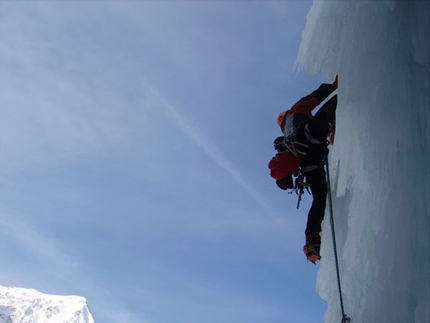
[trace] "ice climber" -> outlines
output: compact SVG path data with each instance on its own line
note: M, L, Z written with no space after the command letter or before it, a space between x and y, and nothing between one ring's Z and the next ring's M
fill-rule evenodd
M337 88L338 78L337 75L333 84L321 84L319 88L295 103L290 109L279 114L277 121L283 135L275 139L274 146L278 153L272 159L269 164L270 174L276 181L277 186L284 190L295 188L292 175L298 176L302 175L306 180L304 185L310 188L313 200L308 214L305 232L305 245L303 250L308 260L314 263L321 258L319 254L321 242L320 234L326 206L327 190L326 174L324 168L324 162L328 153L327 142L327 137L335 123L335 113L337 105L337 95L332 96L313 116L312 111L331 95Z

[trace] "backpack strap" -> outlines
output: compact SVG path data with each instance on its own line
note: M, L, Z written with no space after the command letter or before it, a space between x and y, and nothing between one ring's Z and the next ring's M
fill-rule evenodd
M309 147L310 146L297 141L286 141L285 144L286 148L296 157L300 154L302 155L306 155L306 152L302 149L305 149Z
M323 165L318 164L320 165L313 165L302 167L301 168L301 172L304 173L310 172L315 170L323 166Z

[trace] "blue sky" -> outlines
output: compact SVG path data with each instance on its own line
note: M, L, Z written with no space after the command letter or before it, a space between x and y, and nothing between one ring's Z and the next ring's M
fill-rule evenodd
M314 290L318 268L306 262L301 250L304 240L303 234L310 197L306 196L300 211L295 211L296 197L279 190L268 174L267 163L273 155L272 140L280 134L275 122L277 114L317 87L323 78L292 71L311 1L145 1L43 2L0 2L1 15L0 132L0 250L3 260L0 269L0 285L37 288L44 293L81 295L87 298L97 323L130 322L164 323L169 322L284 322L321 321L326 307Z

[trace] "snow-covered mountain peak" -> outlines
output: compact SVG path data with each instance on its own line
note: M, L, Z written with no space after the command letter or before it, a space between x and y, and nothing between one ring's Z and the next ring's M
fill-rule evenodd
M94 323L91 313L85 298L77 296L58 296L45 294L33 289L30 289L0 286L0 323L90 323Z

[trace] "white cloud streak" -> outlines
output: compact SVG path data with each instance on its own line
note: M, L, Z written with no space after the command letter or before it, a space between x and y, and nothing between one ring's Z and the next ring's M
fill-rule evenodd
M179 110L164 99L154 87L149 87L151 93L157 100L160 104L161 108L164 109L167 115L174 120L177 125L190 139L193 142L207 154L216 164L230 175L232 179L254 199L262 208L266 213L275 216L277 213L271 208L266 200L253 186L247 178L242 174L240 172L234 164L227 159L211 141L210 139L193 127L188 119Z

